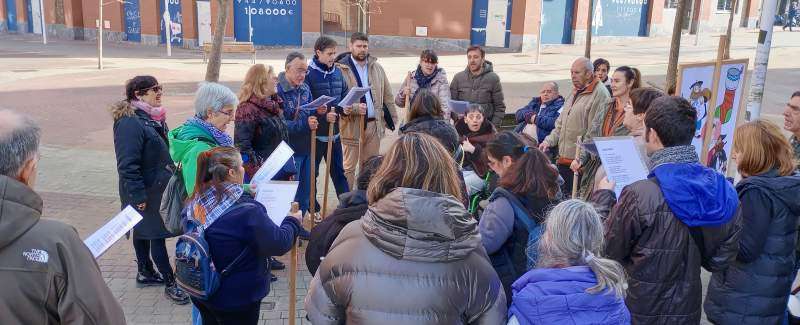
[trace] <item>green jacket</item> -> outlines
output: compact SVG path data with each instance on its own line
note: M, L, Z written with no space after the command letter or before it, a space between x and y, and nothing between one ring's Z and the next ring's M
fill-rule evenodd
M192 124L186 123L172 130L168 134L170 156L176 164L180 163L182 167L182 173L188 197L192 195L194 190L197 170L197 157L203 152L219 145L210 133L202 128Z

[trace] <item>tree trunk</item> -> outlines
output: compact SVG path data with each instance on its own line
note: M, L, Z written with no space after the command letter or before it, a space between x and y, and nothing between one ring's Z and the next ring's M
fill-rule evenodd
M670 95L675 94L675 90L677 79L677 69L682 32L682 28L687 8L687 0L679 0L677 4L675 21L674 19L673 32L671 42L669 60L667 70L666 81L665 88Z
M589 59L591 59L591 53L592 33L593 35L592 28L592 24L594 8L593 4L594 0L589 0L588 18L587 25L587 30L584 56Z
M731 37L732 31L732 26L737 6L738 6L738 0L732 0L732 4L731 11L729 17L726 34L728 42L727 42L724 55L724 59L729 59L730 57L730 48L732 41Z
M746 119L749 121L755 120L759 118L764 89L766 78L774 22L777 4L777 1L764 1L762 4L761 16L759 20L759 35L755 58L748 101Z
M229 6L230 0L217 0L219 7L217 21L215 28L213 42L211 51L209 55L205 80L209 82L218 82L219 78L221 62L221 51L226 28L228 17Z

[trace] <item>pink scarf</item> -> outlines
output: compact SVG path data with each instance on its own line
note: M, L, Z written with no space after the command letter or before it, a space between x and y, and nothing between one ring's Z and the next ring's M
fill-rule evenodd
M137 109L141 110L148 114L153 120L160 122L164 122L166 117L166 110L163 106L157 107L153 107L143 101L135 100L136 101L131 101L131 105Z

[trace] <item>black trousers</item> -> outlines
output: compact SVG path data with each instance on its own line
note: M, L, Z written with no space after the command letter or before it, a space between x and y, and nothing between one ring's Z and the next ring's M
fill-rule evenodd
M165 239L144 240L140 239L134 239L133 244L137 260L140 263L144 263L150 265L154 262L157 267L159 272L164 276L172 276L173 272L169 259L169 256L166 248Z
M571 170L569 165L557 164L557 168L560 175L564 181L564 183L561 188L563 193L565 197L570 198L572 193L573 186L574 172Z
M254 325L258 324L260 313L260 302L257 302L238 310L222 310L216 309L206 304L204 301L192 298L192 302L198 309L201 315L203 325Z

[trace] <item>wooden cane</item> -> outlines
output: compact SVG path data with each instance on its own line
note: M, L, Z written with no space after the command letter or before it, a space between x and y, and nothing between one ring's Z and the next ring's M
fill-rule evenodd
M290 253L289 282L289 324L294 325L296 321L296 291L297 271L298 263L297 259L298 255L297 249L298 243L293 241L292 247ZM299 206L297 202L292 202L292 207L290 211L290 217L294 217L299 211Z
M410 82L412 77L412 73L411 70L408 74L406 81L405 94L405 107L407 110L410 109L410 101L411 93L410 95L411 89Z
M353 181L355 183L350 185L353 187L356 187L357 179L361 171L362 165L362 159L364 138L364 134L366 130L365 115L359 115L358 122L359 120L359 128L360 132L359 132L357 164L356 172L354 173L354 177Z
M326 162L326 171L324 177L323 204L321 210L321 217L323 218L326 216L327 206L329 187L331 164L331 160L333 145L334 128L336 124L336 122L329 124L327 149Z
M571 194L573 199L577 198L578 187L579 183L579 173L576 171L573 176L572 188L572 192ZM582 141L582 137L580 135L577 140L576 145L575 159L578 160L580 159Z
M310 155L309 159L314 160L308 162L310 166L310 173L309 177L310 183L309 214L310 218L313 220L316 209L315 205L316 193L316 174L315 169L316 141L316 129L311 130L311 146Z

